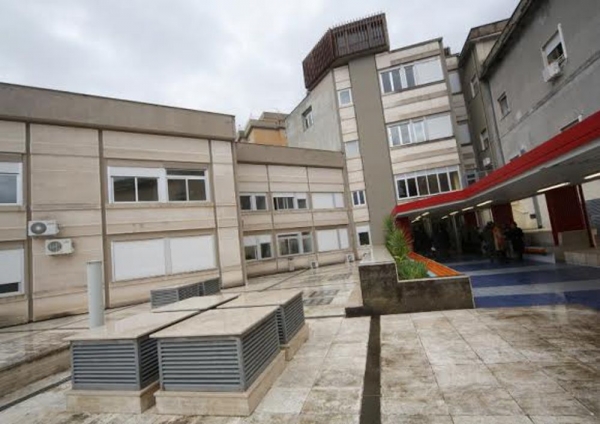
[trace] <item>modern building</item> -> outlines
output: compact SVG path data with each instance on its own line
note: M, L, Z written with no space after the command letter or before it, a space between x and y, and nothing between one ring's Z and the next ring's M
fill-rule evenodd
M0 326L87 311L86 262L104 262L105 302L108 308L148 301L150 289L220 277L224 287L242 285L248 276L346 260L355 253L353 237L349 232L349 196L345 179L343 155L339 152L326 152L235 142L234 116L0 83Z
M329 29L304 60L303 65L307 95L286 119L289 146L338 151L344 151L350 191L352 195L352 213L356 235L359 240L364 236L377 245L383 242L383 221L395 205L417 198L458 190L475 180L477 175L476 162L468 125L468 119L458 72L458 57L449 53L441 38L390 50L385 15L377 15Z
M285 121L287 114L272 112L263 112L258 119L250 119L246 125L245 129L238 132L238 142L270 145L283 146L287 145Z

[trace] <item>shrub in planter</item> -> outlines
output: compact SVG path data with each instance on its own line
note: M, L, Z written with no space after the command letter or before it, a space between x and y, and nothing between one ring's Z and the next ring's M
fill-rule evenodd
M428 276L427 267L422 263L411 260L408 256L411 249L409 240L407 240L405 233L396 227L391 216L386 218L384 223L386 247L394 259L397 266L398 278L402 280L406 280L424 278Z
M396 261L398 275L398 279L405 280L419 279L428 277L428 272L427 267L422 263L408 259L401 261Z

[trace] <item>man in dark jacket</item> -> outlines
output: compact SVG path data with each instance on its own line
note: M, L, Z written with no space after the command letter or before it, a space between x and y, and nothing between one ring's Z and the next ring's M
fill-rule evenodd
M525 249L524 240L524 233L513 220L510 226L509 230L507 231L507 235L516 256L519 261L523 261L524 247Z

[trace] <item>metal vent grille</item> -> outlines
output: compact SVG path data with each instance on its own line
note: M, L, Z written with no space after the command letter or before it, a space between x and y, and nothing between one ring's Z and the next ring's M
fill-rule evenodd
M200 295L199 283L191 283L184 285L175 287L158 289L151 291L151 304L152 308L155 308L169 304L192 297Z
M160 355L160 371L161 389L169 391L237 391L241 390L243 380L240 367L239 352L239 342L235 339L227 339L213 340L193 338L194 339L161 339L159 343Z
M101 390L139 390L138 369L137 364L136 341L131 341L79 342L73 342L71 347L72 365L72 385L74 389Z
M158 340L147 337L139 342L139 354L140 374L141 388L145 387L150 384L158 380L159 376L158 354L157 341Z
M271 362L278 353L280 348L279 339L279 334L277 328L276 316L273 314L250 332L242 338L242 355L244 370L245 383L244 390L250 386L260 374Z
M207 281L200 283L200 296L204 296L216 294L220 292L220 280L221 279L217 278L215 279L207 280Z
M286 344L292 339L305 323L304 308L302 297L302 295L298 295L290 302L283 307L283 313L285 328Z

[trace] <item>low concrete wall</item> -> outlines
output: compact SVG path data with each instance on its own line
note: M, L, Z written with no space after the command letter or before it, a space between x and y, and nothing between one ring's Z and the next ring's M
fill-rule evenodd
M381 246L374 246L372 254L359 263L359 272L364 314L377 315L462 309L473 309L474 304L469 276L458 276L437 278L433 277L429 278L412 280L398 280L395 262L385 248Z

